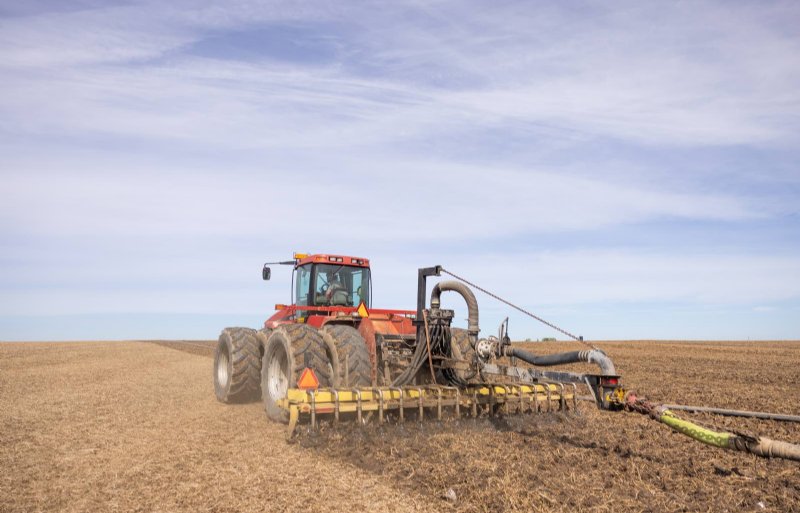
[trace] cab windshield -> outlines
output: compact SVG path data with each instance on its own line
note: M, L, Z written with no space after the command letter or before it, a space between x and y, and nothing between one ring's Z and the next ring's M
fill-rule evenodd
M363 301L369 308L370 304L370 273L369 268L349 266L338 264L308 264L297 268L296 303L300 306L357 306Z

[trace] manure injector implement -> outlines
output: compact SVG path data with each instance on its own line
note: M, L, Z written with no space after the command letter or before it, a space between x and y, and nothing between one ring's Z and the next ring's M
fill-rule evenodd
M673 413L625 391L611 358L591 344L439 266L418 269L416 310L373 309L370 264L367 258L336 255L295 253L292 260L264 264L262 278L270 280L272 264L292 266L292 304L276 304L276 313L266 320L262 329L224 328L216 348L213 373L216 397L224 403L241 403L262 399L269 419L288 424L289 437L301 423L316 429L321 422L355 421L359 423L471 417L577 410L578 386L585 386L598 409L645 412L677 430L707 444L712 437L717 446L757 453L753 448L763 439L721 440L695 430L685 421L677 428ZM508 318L500 325L497 335L480 338L478 302L470 286L586 345L586 350L540 355L513 346L508 335ZM467 305L468 321L467 329L451 327L455 311L441 308L441 295L448 292L459 295ZM597 366L595 374L541 369L583 362ZM455 279L436 282L428 299L428 278L446 274ZM800 447L786 443L789 457L800 460ZM766 455L781 456L771 447ZM517 366L518 359L531 366Z

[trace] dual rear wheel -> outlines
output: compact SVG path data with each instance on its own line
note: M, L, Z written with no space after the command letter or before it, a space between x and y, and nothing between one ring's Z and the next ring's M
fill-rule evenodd
M317 330L304 324L291 324L281 326L273 330L267 341L261 367L261 390L266 412L271 419L282 422L288 422L288 411L278 406L278 401L286 397L289 389L294 388L304 369L309 368L313 370L319 382L320 388L333 386L338 369L338 363L334 355L330 353Z
M328 326L319 331L305 324L287 324L274 329L259 332L246 328L226 328L220 336L215 354L214 379L216 396L220 401L228 403L240 403L254 401L261 397L267 414L271 419L282 422L288 422L288 412L279 406L279 401L287 396L288 390L295 387L304 369L309 368L313 370L321 387L345 387L370 386L372 367L366 345L358 331L349 326Z

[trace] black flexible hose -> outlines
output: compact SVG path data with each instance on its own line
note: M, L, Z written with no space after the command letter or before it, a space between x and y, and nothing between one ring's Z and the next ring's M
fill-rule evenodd
M506 356L519 358L524 361L533 365L540 366L552 366L583 362L594 363L600 367L602 375L616 375L616 371L613 363L609 357L599 350L581 351L575 351L538 356L531 352L519 348L507 347L505 351Z
M404 386L411 382L413 378L422 366L425 360L427 351L426 345L424 342L417 340L415 349L408 367L396 378L394 380L392 384L394 386Z

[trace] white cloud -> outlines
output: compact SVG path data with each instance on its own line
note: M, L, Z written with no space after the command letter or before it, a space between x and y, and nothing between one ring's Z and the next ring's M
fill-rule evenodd
M757 306L753 308L754 313L755 312L763 312L761 313L773 312L777 310L777 308L772 306Z
M383 231L391 231L393 240L406 242L432 240L484 240L504 236L592 229L669 218L735 221L765 217L766 213L737 198L712 194L685 194L606 183L603 179L578 178L542 170L486 169L422 160L384 163L377 174L369 160L350 160L337 172L325 173L323 158L312 172L265 163L261 170L251 165L221 173L211 169L148 168L141 164L109 163L114 169L86 169L81 161L58 160L38 169L25 169L5 175L6 186L15 193L0 206L0 221L12 232L43 235L84 236L99 233L121 233L133 236L208 235L238 237L253 236L290 237L300 225L308 238L316 237L320 243L335 240L364 241ZM319 223L320 216L338 220L339 226L354 225L359 229L332 232L326 223Z

